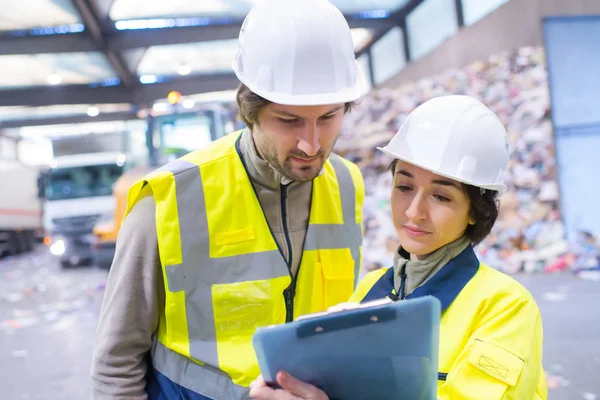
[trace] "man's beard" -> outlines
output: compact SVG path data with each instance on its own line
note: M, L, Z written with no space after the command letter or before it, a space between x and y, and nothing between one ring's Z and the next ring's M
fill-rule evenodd
M310 157L300 151L289 154L282 165L279 161L276 154L270 151L265 152L265 157L275 170L285 177L293 181L302 182L311 181L319 175L325 162L327 156L323 151L319 151L316 156ZM291 157L297 157L303 159L314 159L314 163L310 165L294 167L292 165L293 162Z
M319 175L333 148L337 141L337 137L329 151L327 151L321 148L314 157L310 157L300 149L296 149L286 155L286 159L281 163L278 158L275 148L270 145L262 133L257 134L259 135L254 136L255 146L264 159L278 172L284 177L290 180L300 182L306 182L311 181ZM314 164L308 165L298 165L296 168L292 167L292 157L296 157L302 159L309 159L314 160Z

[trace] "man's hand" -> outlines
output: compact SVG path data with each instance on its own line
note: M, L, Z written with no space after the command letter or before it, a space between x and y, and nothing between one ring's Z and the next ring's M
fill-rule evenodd
M315 386L302 382L294 378L286 372L281 371L277 374L276 379L279 385L283 389L273 389L267 385L261 375L254 381L250 384L250 395L253 399L262 400L329 400L328 396Z

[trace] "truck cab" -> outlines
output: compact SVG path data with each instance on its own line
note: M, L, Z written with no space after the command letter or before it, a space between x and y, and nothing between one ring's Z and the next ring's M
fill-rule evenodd
M44 204L44 214L43 223L46 234L45 242L49 245L51 253L59 260L63 267L70 266L92 261L93 227L102 216L113 214L115 206L115 201L113 195L113 186L125 170L126 156L121 153L92 153L57 157L51 161L50 167L46 172L43 186Z

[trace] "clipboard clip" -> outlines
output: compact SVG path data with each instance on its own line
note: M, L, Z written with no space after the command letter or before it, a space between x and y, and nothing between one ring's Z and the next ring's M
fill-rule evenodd
M396 311L382 306L392 303L391 299L386 299L377 300L364 303L355 308L339 310L315 314L296 320L299 324L296 333L298 338L305 338L321 334L348 329L355 327L369 325L376 323L388 321L396 319ZM372 312L364 312L372 307Z

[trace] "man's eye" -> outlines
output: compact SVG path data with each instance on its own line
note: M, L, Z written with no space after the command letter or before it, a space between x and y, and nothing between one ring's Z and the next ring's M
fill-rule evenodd
M278 118L282 123L287 124L294 124L298 122L298 120L296 119L290 119Z

